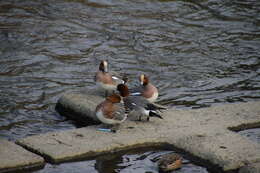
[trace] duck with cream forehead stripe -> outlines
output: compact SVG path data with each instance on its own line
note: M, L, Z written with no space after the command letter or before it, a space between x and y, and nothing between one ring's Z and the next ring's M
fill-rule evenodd
M142 96L148 100L148 101L152 103L155 102L158 97L159 93L158 94L158 89L151 83L150 82L148 76L144 74L141 74L139 78L140 84L141 85L135 88L131 89L130 90L130 95L137 96Z
M107 97L109 93L113 92L115 91L118 84L123 83L124 83L124 81L115 76L112 76L111 73L108 72L108 62L106 60L102 60L99 66L99 70L96 73L94 80L95 81L98 88L105 91L105 97Z

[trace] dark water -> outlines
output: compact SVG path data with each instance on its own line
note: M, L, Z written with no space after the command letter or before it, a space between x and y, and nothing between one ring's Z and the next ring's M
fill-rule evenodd
M70 172L79 173L85 172L88 173L118 173L116 172L125 173L157 173L159 172L157 164L159 158L163 155L169 153L174 153L173 151L154 149L150 150L146 149L139 152L135 150L133 151L124 152L113 154L113 156L109 155L99 157L95 160L81 161L79 162L65 163L57 165L53 165L47 164L44 169L39 171L35 171L34 173L61 173L59 172L68 173L72 173ZM202 166L195 164L183 157L183 164L182 168L173 172L180 173L209 173L208 169Z
M249 129L238 132L240 135L248 137L249 139L260 144L260 128L256 128L252 129Z

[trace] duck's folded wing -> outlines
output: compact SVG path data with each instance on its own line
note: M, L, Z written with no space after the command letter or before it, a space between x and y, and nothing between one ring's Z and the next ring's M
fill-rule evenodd
M112 71L109 72L112 77L112 78L116 84L121 84L125 82L122 80L122 77L118 72Z
M115 104L115 107L116 109L114 113L114 119L120 121L124 121L126 118L126 112L123 104L122 103L119 103Z
M143 88L141 87L137 87L129 89L130 95L133 96L141 96L142 92L143 92Z
M145 108L147 110L155 110L153 111L159 110L166 109L166 108L158 106L155 104L151 103L144 98L145 97L139 96L128 96L124 101L126 105L126 107L127 107L131 110L135 108L137 106Z
M130 107L132 109L137 106L144 107L146 107L147 103L148 105L149 103L144 97L140 96L128 96L127 99L124 100L127 107Z

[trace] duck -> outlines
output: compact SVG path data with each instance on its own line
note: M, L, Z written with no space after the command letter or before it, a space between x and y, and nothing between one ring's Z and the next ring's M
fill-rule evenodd
M167 154L161 157L158 162L158 167L160 172L167 172L176 170L181 168L182 164L182 160L183 160L181 156L175 153L169 153L171 154Z
M121 101L121 97L117 94L113 93L115 94L109 95L111 96L106 97L106 99L96 106L95 113L96 116L99 121L106 125L111 126L116 125L115 127L123 122L127 119L127 114L125 113L125 109L123 104ZM114 132L117 129L113 129Z
M133 120L137 120L142 121L142 119L147 119L145 120L149 121L150 117L156 117L162 119L164 118L157 112L160 110L166 108L159 107L156 105L147 101L144 97L140 96L131 96L128 88L126 84L120 84L117 86L117 90L120 94L120 95L123 99L124 105L129 118Z
M108 70L108 61L104 60L103 60L100 62L99 69L96 73L95 78L94 76L94 80L96 83L97 87L105 91L105 97L107 97L110 92L114 92L115 91L118 84L123 83L124 83L124 81L117 77L112 75Z
M148 100L149 102L154 103L158 97L159 93L158 94L158 89L150 82L148 76L144 74L142 74L139 76L140 86L137 87L130 90L131 95L138 96L142 96Z

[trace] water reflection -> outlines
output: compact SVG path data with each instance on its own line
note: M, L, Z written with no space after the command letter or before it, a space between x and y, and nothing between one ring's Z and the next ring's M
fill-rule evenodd
M65 163L58 165L53 165L47 164L44 169L39 171L35 171L35 173L43 173L48 172L57 173L61 171L65 173L74 172L104 173L114 173L118 172L123 173L159 173L157 163L159 158L163 155L168 153L172 153L174 151L160 150L152 149L152 151L147 149L139 149L139 151L130 151L119 153L115 153L98 157L96 160L82 161L79 162ZM184 158L182 168L173 172L182 173L208 173L211 172L207 170L207 168L198 165ZM218 170L215 170L214 173L222 173Z
M249 139L255 142L260 143L260 128L252 128L254 129L249 129L237 132L240 134L240 135L248 137Z
M66 121L53 110L57 100L65 91L82 89L94 86L93 76L101 59L106 59L110 62L112 70L123 72L128 75L134 86L140 73L145 73L151 76L151 80L160 90L159 103L180 108L199 108L223 103L259 100L260 96L260 58L260 31L260 19L259 14L260 2L256 0L246 1L215 1L211 0L201 1L188 0L170 1L165 0L157 1L144 0L138 1L132 0L126 1L104 0L100 1L92 0L44 0L6 0L0 2L0 116L0 136L12 140L26 136L50 131L75 128L71 121Z

